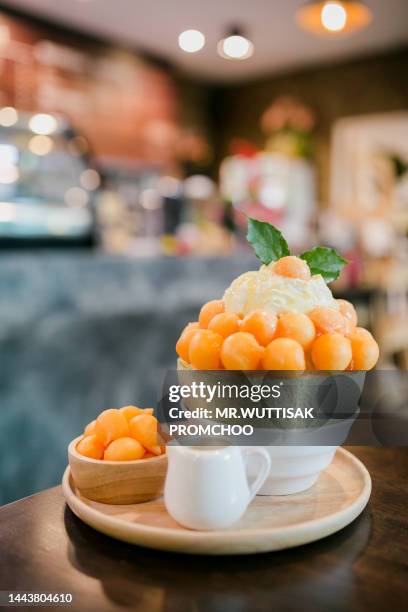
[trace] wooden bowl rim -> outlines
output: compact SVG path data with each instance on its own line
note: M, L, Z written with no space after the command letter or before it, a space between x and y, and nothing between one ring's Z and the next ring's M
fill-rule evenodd
M83 462L96 465L113 466L117 467L121 465L125 466L128 465L137 465L144 464L147 462L157 462L167 460L167 454L163 453L157 456L133 460L123 461L117 461L98 459L90 458L80 454L76 449L78 443L83 437L83 433L70 442L68 446L68 455L72 455L76 459Z

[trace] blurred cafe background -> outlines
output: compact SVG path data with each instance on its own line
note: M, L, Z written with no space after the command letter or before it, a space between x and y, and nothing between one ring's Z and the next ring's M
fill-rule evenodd
M57 484L66 462L66 446L101 409L128 404L153 405L159 397L163 371L175 365L174 344L185 322L196 319L201 304L220 295L235 276L258 265L245 241L247 214L281 227L295 253L318 243L336 247L351 263L332 290L357 305L360 322L375 334L381 349L380 367L398 371L408 367L408 4L406 0L327 1L283 0L136 0L7 0L0 7L0 504Z

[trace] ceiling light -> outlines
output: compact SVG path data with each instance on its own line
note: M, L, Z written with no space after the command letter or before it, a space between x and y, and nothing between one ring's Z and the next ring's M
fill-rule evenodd
M361 1L343 0L334 0L320 1L318 0L307 3L299 9L296 15L296 20L301 27L317 35L328 35L345 34L358 31L366 27L372 18L372 14L369 8Z
M32 132L42 135L48 135L52 133L58 128L58 123L54 116L47 114L41 113L32 116L29 122L29 126Z
M4 127L10 127L17 123L18 119L18 114L15 108L11 107L3 107L0 111L0 125Z
M247 59L253 55L254 50L254 46L252 42L244 36L242 31L238 28L234 28L229 31L226 37L219 42L217 48L219 55L225 59L236 60L242 60Z
M182 32L178 38L178 43L180 48L184 51L190 53L194 53L200 51L204 47L205 43L205 37L203 33L197 30L191 29Z
M323 7L321 13L321 20L322 24L327 30L335 32L343 30L346 24L347 20L347 13L343 5L336 2L327 2Z

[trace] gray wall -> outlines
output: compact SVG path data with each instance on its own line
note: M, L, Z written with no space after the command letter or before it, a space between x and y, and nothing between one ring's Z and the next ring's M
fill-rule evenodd
M66 463L66 448L69 441L80 433L85 425L104 409L132 403L144 406L154 405L159 395L164 371L174 366L176 357L174 346L181 330L188 321L197 319L199 309L204 302L221 296L231 280L239 274L258 265L250 256L237 256L232 259L184 259L128 260L88 254L41 254L7 255L1 253L0 265L0 505L58 483Z

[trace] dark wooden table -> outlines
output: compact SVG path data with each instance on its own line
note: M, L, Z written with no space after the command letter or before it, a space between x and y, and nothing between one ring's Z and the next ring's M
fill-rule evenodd
M316 543L276 553L233 557L200 557L179 555L145 549L123 544L100 534L79 521L65 505L60 488L55 488L0 508L0 590L72 592L75 600L69 609L91 611L131 609L142 612L269 612L309 610L329 612L386 610L397 612L408 609L408 448L360 448L350 449L362 459L372 475L373 491L369 505L360 517L342 531Z

